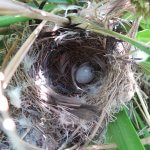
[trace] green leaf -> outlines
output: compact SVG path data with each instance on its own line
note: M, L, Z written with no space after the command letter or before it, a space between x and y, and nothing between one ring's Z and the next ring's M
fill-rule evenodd
M130 12L125 12L123 16L121 18L127 21L131 22L136 19L138 15L134 13ZM148 19L142 18L140 22L140 26L143 30L146 29L150 29L150 19Z
M139 41L146 42L150 42L150 29L146 29L144 30L143 30L137 33L137 37L136 37Z
M0 27L6 27L12 24L20 22L24 22L30 20L30 18L19 16L0 16Z
M144 73L147 74L149 74L150 76L150 62L148 61L143 62L139 63L139 65Z
M109 124L108 126L107 141L116 143L118 147L118 150L146 150L140 141L140 140L131 122L128 117L127 113L123 110L116 115L117 119L116 121Z
M142 18L141 23L140 21L140 26L144 29L150 29L150 20L149 20Z
M132 20L136 19L137 16L133 13L128 11L129 12L125 12L123 16L121 18L127 21L134 21Z
M46 3L43 8L43 10L50 12L51 11L58 6L55 4Z

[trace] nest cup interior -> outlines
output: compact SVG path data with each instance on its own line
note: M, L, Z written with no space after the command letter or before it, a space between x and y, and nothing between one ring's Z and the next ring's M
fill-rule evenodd
M38 39L38 44L42 48L40 57L43 57L42 61L40 64L47 80L49 86L58 93L63 95L70 96L74 96L89 92L91 86L95 85L101 85L104 77L108 70L107 63L108 65L108 60L105 55L107 52L106 48L103 47L103 36L97 36L97 35L81 29L77 28L62 28L48 35L48 33L41 33Z

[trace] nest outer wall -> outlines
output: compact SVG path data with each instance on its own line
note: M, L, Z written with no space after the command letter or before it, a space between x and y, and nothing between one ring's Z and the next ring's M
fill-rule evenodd
M102 126L97 133L97 137L102 137L102 134L108 121L112 120L113 114L119 111L123 104L127 103L134 95L134 80L133 73L131 69L131 63L123 59L125 52L125 43L109 37L105 37L76 27L70 28L65 27L51 32L41 32L28 54L16 72L6 92L9 91L12 87L21 86L21 108L18 110L12 106L11 109L12 116L15 118L19 135L23 136L27 129L31 128L23 139L31 144L44 148L53 149L68 147L77 144L82 144L87 140L89 135L92 131L100 115L103 110L107 111L108 115L103 122ZM89 63L94 70L94 78L89 84L80 84L75 81L75 72L82 63ZM106 41L106 46L104 46L104 41ZM31 65L27 65L31 60ZM101 138L95 141L101 141ZM89 107L90 104L93 107Z

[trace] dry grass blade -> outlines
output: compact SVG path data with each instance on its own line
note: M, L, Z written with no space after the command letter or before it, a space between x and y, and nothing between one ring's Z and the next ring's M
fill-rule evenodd
M112 149L116 149L117 147L117 145L115 144L103 144L101 145L95 145L87 147L82 148L79 150L99 150Z
M67 147L67 143L71 141L71 140L76 134L79 130L80 128L80 126L78 127L77 128L72 134L67 141L62 144L58 150L62 150L66 148Z
M33 8L21 2L14 1L8 0L1 0L0 3L0 14L3 15L16 15L25 16L30 18L34 18L37 19L50 21L54 22L59 25L63 25L69 23L69 20L67 18L61 17L57 15L55 15L51 13L46 12L35 8Z
M138 86L136 84L136 92L140 101L143 108L143 110L146 116L148 125L150 126L150 115L144 101Z
M138 102L136 98L134 98L135 101L138 107L144 118L147 123L148 124L149 124L148 120L142 108L142 107Z
M97 124L93 130L91 134L88 138L88 139L85 144L85 146L89 144L90 142L95 136L99 128L101 127L102 123L104 120L107 114L107 111L106 113L105 108L99 118L99 120ZM106 107L107 107L107 106L106 105Z
M16 42L15 40L12 46L11 46L3 61L2 65L2 69L3 71L9 61L11 55L14 51L15 50L19 40L19 39L20 38L16 39Z
M138 17L138 18L134 20L136 21L134 21L132 26L130 30L127 35L131 38L135 39L135 38L137 34L140 22L142 18L143 17ZM126 50L127 49L129 52L130 50L132 45L128 43L127 46Z
M91 146L82 148L79 150L98 150L111 149L116 149L117 147L117 145L112 143L113 144L109 144L95 145ZM141 139L142 144L146 145L149 144L150 144L150 137L145 138ZM67 149L65 150L69 150L71 149Z
M33 43L37 37L44 25L45 25L46 21L43 21L42 23L38 25L38 26L29 37L22 46L14 57L10 62L4 71L5 80L4 81L4 86L6 87L12 77L20 63L23 59L25 55L26 55L30 48Z

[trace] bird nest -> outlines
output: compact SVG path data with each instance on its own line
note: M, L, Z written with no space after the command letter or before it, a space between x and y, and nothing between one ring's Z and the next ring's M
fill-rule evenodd
M113 120L113 114L119 111L122 105L129 101L134 94L134 78L131 68L131 64L126 55L125 43L110 37L106 37L72 26L67 26L69 27L57 29L56 31L50 31L43 29L30 50L17 70L7 90L7 94L13 105L14 92L18 92L21 100L21 103L17 105L18 109L12 106L10 110L11 114L16 122L18 133L23 139L33 145L46 149L63 149L75 145L83 145L94 130L103 112L107 113L101 123L93 142L100 143L108 121ZM47 25L45 28L48 29Z

